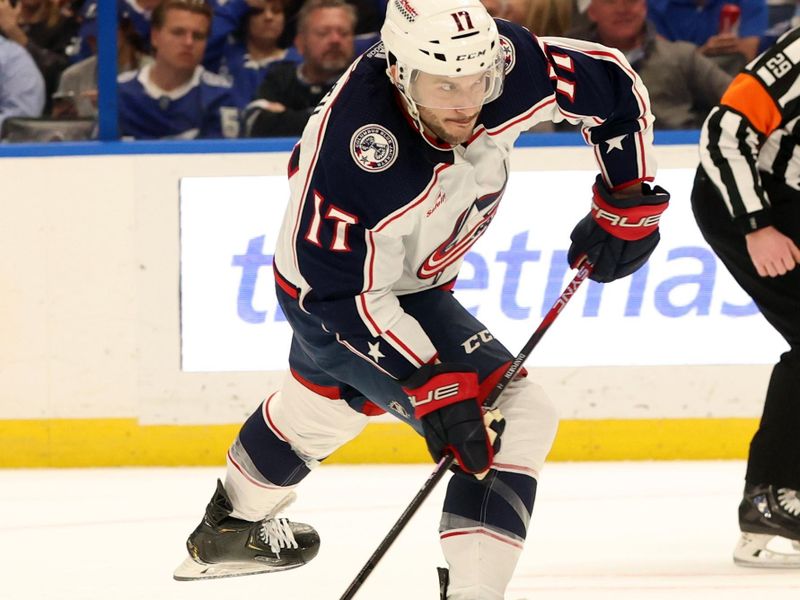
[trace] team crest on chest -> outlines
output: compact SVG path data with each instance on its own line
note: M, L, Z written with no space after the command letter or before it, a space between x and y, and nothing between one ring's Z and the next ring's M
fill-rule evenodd
M512 70L515 65L515 49L509 38L501 35L499 37L500 48L503 54L504 64L504 71L506 75Z
M369 172L378 172L386 170L393 164L397 157L398 145L396 137L386 128L377 124L369 124L358 129L351 138L351 155L359 167Z

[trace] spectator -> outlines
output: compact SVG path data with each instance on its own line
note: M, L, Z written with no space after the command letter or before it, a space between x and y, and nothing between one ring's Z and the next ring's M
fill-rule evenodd
M245 136L254 137L299 136L315 107L351 63L354 56L354 31L356 19L355 9L342 0L309 0L299 14L297 35L295 45L304 58L300 66L290 61L275 63L268 72L260 88L258 98L248 106L245 112Z
M82 13L82 31L86 33L85 39L92 53L89 57L69 67L62 73L57 91L53 96L52 116L57 118L76 117L97 117L97 72L98 68L97 51L97 0L91 0L85 4ZM151 59L144 53L144 43L137 33L123 2L119 1L118 18L117 53L117 66L120 73L140 68Z
M130 21L133 29L142 41L144 49L149 52L150 24L153 10L160 4L162 0L117 0L117 13L124 13ZM87 38L92 34L92 26L87 30L85 24L82 23L77 37L73 41L67 53L73 62L82 60L95 54ZM84 12L86 4L94 4L93 0L87 0L84 4Z
M164 0L152 14L151 44L155 51L154 62L138 70L121 75L119 79L119 98L120 130L122 137L143 139L166 138L195 138L236 137L238 133L238 112L234 103L229 84L217 75L204 70L200 63L204 53L212 17L212 8L202 0Z
M355 29L356 38L366 34L372 38L378 38L377 33L383 21L381 12L385 13L385 8L381 10L374 0L344 0L354 7L357 19ZM286 27L281 40L281 45L290 46L298 31L299 17L302 6L309 0L287 0L286 7Z
M756 56L761 38L767 29L768 13L765 0L648 0L650 18L659 34L671 41L687 41L696 45L703 54L711 58L732 75L738 73L744 65ZM734 4L740 7L741 15L731 30L721 19L722 7L727 4Z
M572 19L575 8L572 0L525 0L523 17L519 23L538 36L563 36L572 27Z
M648 91L657 129L695 129L700 127L708 113L718 102L731 79L729 75L708 58L697 51L696 45L685 42L672 42L657 36L652 26L647 20L647 0L591 0L586 13L591 23L588 28L571 30L568 36L600 43L618 49L623 52L644 83Z
M0 36L0 130L5 119L18 116L29 117L36 117L41 116L45 101L45 87L43 78L29 53L21 46Z
M0 33L28 50L44 78L46 89L46 102L45 111L49 112L49 98L56 88L61 74L69 64L66 50L77 31L78 26L76 21L63 15L57 0L18 0L13 3L9 0L0 0Z
M524 24L528 7L530 0L481 0L484 5L491 16L495 18L501 18L519 24Z
M270 65L286 57L286 50L278 46L278 41L283 31L285 22L284 0L229 0L214 12L211 34L204 58L205 67L227 78L232 83L232 91L237 105L241 110L256 97L260 85Z

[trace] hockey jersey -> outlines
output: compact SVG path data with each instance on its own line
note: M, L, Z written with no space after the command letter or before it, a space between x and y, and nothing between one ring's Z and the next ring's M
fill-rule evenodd
M238 111L232 96L229 83L219 76L209 72L198 66L192 77L185 85L170 91L163 90L150 81L150 64L141 69L121 74L118 79L120 135L125 139L179 139L237 137L239 128Z
M797 137L800 131L800 27L784 34L773 47L755 59L733 80L716 108L709 114L701 131L700 156L703 168L719 190L733 219L744 234L771 224L770 204L762 186L761 173L766 173L777 181L800 192L800 147Z
M400 380L436 357L436 349L419 323L403 311L397 297L453 283L466 254L496 215L509 174L509 159L516 137L540 121L565 120L581 125L586 141L593 145L602 176L613 189L654 178L655 165L651 151L653 121L645 88L619 52L593 43L555 38L536 39L523 27L498 20L506 73L503 95L483 107L471 140L456 147L424 141L386 74L386 56L380 43L355 62L318 106L289 160L290 197L275 252L277 284L296 297L304 310L319 317L327 330L336 334L339 342L379 369Z

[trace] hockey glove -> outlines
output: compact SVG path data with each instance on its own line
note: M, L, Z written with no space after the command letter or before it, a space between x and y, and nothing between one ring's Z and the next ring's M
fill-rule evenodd
M468 365L452 363L448 364L423 365L409 378L401 383L415 409L415 417L421 421L428 449L435 462L448 452L453 453L462 470L480 476L491 466L495 453L500 449L500 436L505 426L505 421L498 411L484 411L478 400L478 373Z
M651 188L646 184L642 185L643 195L622 199L615 198L599 175L593 187L593 201L589 214L581 220L573 230L571 236L572 243L568 253L568 259L571 267L576 268L587 258L594 266L590 278L599 282L610 282L633 273L645 263L660 240L658 227L661 214L667 207L670 196L668 192L659 186Z

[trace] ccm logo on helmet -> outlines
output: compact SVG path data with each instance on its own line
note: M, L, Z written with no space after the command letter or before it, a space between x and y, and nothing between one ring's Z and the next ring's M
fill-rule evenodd
M467 54L458 55L455 60L458 61L470 60L486 55L486 49L480 51L474 52Z
M430 402L439 401L457 396L459 392L459 383L455 382L428 390L427 395L421 398L418 398L412 395L408 396L409 400L414 407L430 403Z

